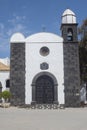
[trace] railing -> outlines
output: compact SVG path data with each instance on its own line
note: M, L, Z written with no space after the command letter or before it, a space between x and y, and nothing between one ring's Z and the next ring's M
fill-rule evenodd
M65 109L65 108L64 104L59 104L61 105L55 104L33 104L29 105L25 105L20 107L31 109L44 109L42 110L47 109Z

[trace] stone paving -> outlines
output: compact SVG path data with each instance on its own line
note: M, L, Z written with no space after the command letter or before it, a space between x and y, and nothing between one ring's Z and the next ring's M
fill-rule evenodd
M87 108L74 108L58 109L52 110L54 109L34 109L36 110L32 109L24 108L11 107L9 108L0 108L0 130L87 130Z

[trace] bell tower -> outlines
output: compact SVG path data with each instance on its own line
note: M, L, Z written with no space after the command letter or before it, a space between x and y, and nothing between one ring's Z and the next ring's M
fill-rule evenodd
M62 22L61 26L62 36L64 40L64 42L77 42L78 41L77 34L77 26L78 24L76 22L76 18L75 13L73 13L70 9L66 9L63 14L62 17Z
M79 55L78 46L77 29L77 25L75 13L70 10L71 9L66 9L63 14L62 17L61 31L63 39L63 47L64 63L64 85L65 89L64 87L65 97L65 106L69 107L72 106L70 107L75 107L79 106L80 102L79 98L80 82L79 64Z

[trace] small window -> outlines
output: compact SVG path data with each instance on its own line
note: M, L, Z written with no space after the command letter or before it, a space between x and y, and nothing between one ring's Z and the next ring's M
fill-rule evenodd
M2 83L0 81L0 92L2 92Z
M49 64L45 62L44 62L40 64L40 69L43 70L47 70L49 68Z
M0 87L2 87L2 83L0 81Z
M10 88L10 80L8 80L10 79L6 80L6 88Z

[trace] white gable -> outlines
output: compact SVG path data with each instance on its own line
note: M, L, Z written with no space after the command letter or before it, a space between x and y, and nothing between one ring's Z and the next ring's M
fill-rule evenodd
M41 33L37 33L30 36L25 39L25 42L63 42L63 38L57 35L52 33L42 32Z

